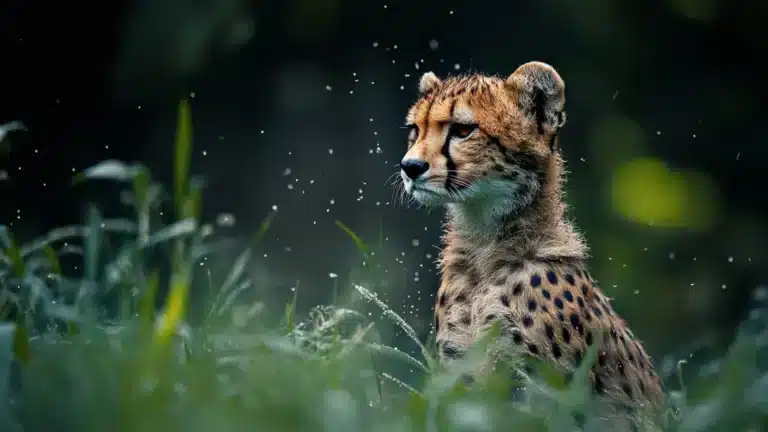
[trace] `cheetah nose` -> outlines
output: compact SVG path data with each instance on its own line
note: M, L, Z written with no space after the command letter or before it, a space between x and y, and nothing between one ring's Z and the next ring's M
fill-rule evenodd
M419 159L406 159L400 162L400 166L403 171L409 178L413 180L417 179L420 175L424 174L429 168L429 163L423 160Z

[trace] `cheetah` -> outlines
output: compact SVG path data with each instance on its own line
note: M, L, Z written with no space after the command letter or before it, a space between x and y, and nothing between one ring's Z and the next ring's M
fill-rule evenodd
M451 76L442 80L429 71L419 79L419 96L407 113L408 148L399 168L405 194L426 207L447 207L447 215L439 264L442 280L436 296L435 315L436 340L441 361L447 362L462 356L485 329L498 321L502 327L501 337L526 354L566 371L572 371L580 364L590 346L600 341L597 359L589 374L593 393L610 406L634 412L658 409L664 400L662 384L640 341L635 337L586 269L588 250L584 238L566 217L567 206L563 199L564 163L559 146L558 134L565 122L565 83L553 66L540 62L528 62L505 78L480 74Z

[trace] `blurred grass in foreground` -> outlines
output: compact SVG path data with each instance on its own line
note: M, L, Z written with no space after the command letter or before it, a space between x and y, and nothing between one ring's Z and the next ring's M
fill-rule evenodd
M127 184L134 220L106 219L93 208L84 226L64 227L21 246L3 226L0 230L0 314L6 323L0 326L0 431L205 431L209 430L408 431L574 430L577 418L586 418L585 430L607 430L596 423L586 375L591 362L586 360L569 385L559 373L536 364L543 381L498 372L468 389L459 378L462 372L473 369L494 343L494 328L456 369L443 370L434 358L432 345L420 341L415 331L361 282L349 287L356 296L373 304L419 348L416 355L382 344L373 323L361 312L339 306L317 306L306 316L296 316L295 303L286 305L280 324L266 318L259 304L245 304L237 297L252 286L246 271L251 251L245 249L222 275L201 274L197 264L206 257L213 261L225 243L212 224L201 222L200 182L189 173L192 133L188 104L182 103L179 114L172 202L177 221L165 225L156 212L169 199L144 166L107 161L82 172L74 180L106 179ZM713 377L685 384L679 375L668 380L671 407L663 414L666 431L761 430L768 425L768 391L765 292L757 290L758 303ZM340 235L349 235L367 261L376 259L371 247L339 221ZM407 367L419 380L394 376L395 365ZM264 221L251 247L256 247L268 229L273 213ZM71 269L65 265L73 256L78 264Z

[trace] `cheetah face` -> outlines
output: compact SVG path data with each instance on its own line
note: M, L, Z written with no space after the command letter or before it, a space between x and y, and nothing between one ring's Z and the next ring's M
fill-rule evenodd
M475 119L470 108L466 106L452 107L446 104L432 107L437 110L444 110L444 120L433 121L429 119L407 124L409 132L409 149L400 165L400 175L406 193L422 204L429 206L439 206L454 203L469 203L481 200L492 200L514 195L528 176L525 170L514 164L504 165L503 150Z
M542 63L530 63L522 66L506 80L480 75L464 77L451 77L442 82L431 72L424 75L420 82L420 98L411 108L406 118L406 127L408 131L408 149L400 164L400 176L405 193L418 202L427 206L458 205L483 211L500 208L513 209L530 204L544 184L548 158L553 155L555 131L562 125L562 113L564 86L554 69Z

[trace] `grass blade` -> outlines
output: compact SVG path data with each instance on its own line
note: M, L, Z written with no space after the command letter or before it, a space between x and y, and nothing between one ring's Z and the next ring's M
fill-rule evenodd
M192 128L190 108L188 100L182 100L179 105L177 125L175 139L174 168L174 198L177 214L179 218L184 218L184 207L187 196L187 190L189 183L189 176L192 147Z
M363 254L367 254L368 247L362 240L358 235L342 222L336 219L335 224L349 236L353 241L357 247Z
M353 287L367 300L374 302L381 309L384 314L395 322L417 345L421 351L430 369L434 369L434 361L426 348L418 338L415 331L406 321L380 300L376 294L357 284L353 284Z
M430 373L429 368L421 362L408 354L398 349L389 346L372 343L369 343L367 346L371 351L406 363L417 368L425 373Z

